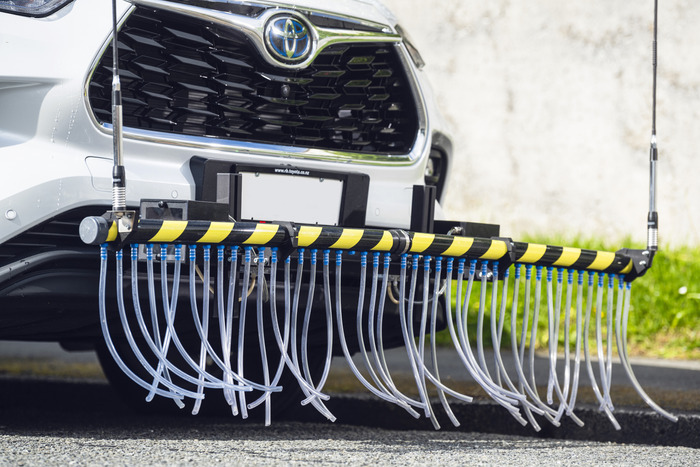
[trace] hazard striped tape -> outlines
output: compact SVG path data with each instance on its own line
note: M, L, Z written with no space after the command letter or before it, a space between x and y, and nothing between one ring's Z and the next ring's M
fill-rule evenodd
M291 246L301 248L324 250L328 249L411 254L512 262L523 264L620 274L627 274L633 269L633 262L628 256L617 253L521 242L511 242L505 239L493 239L410 232L402 230L362 229L322 226L298 225L291 231L275 223L239 222L180 221L147 219L138 221L135 229L126 239L130 243L222 244L232 246L261 246L278 247ZM117 240L116 224L112 224L107 242Z

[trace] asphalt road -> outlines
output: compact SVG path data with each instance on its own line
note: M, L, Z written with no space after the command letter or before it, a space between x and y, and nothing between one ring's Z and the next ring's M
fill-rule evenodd
M122 404L117 395L99 376L9 374L6 370L0 381L0 465L96 465L109 464L172 465L249 464L254 465L305 464L309 463L355 465L378 464L423 465L540 465L544 464L591 465L700 465L700 450L691 435L681 446L655 446L655 440L667 445L669 433L681 438L683 432L697 432L700 418L695 411L680 411L681 421L673 425L641 408L620 408L617 414L624 427L623 433L641 433L648 438L630 442L630 435L621 439L598 412L583 405L579 413L590 428L585 431L573 426L545 430L537 435L531 430L517 433L516 425L501 408L485 401L474 404L452 404L463 425L459 428L435 431L423 420L418 422L373 397L350 394L333 396L330 407L339 418L336 423L324 422L308 407L284 420L273 420L272 427L265 427L258 421L242 421L238 418L190 416L169 417L137 415ZM90 363L91 355L75 354L67 369ZM13 357L22 366L34 366L38 358L26 355ZM342 364L333 377L343 374Z
M271 427L263 427L259 422L241 423L232 418L178 417L145 417L136 415L123 406L112 390L104 383L52 381L1 378L0 383L2 398L0 421L0 465L116 465L128 464L151 465L227 465L332 464L355 465L379 464L410 465L540 465L557 464L602 465L699 465L700 450L687 447L651 446L592 441L548 439L484 433L422 430L395 430L335 423L306 423L290 421L275 422Z

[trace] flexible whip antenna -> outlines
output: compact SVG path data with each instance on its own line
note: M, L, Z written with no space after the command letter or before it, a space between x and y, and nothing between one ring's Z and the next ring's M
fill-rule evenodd
M658 159L658 155L656 135L656 94L657 72L657 29L658 7L658 0L654 0L654 20L653 33L652 56L653 79L652 104L652 129L650 151L650 174L649 197L649 211L647 221L647 250L653 255L658 249L658 214L656 208L656 164Z
M112 0L112 11L113 29L112 33L113 59L112 100L113 151L114 159L114 164L112 174L113 181L112 194L112 209L116 212L122 212L126 210L126 180L122 149L122 104L121 87L119 74L118 55L118 38L117 9L116 0Z

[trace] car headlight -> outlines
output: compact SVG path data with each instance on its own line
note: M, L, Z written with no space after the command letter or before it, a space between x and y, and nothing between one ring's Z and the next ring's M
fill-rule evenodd
M39 17L50 15L67 4L74 0L0 0L0 12L5 12L28 16Z

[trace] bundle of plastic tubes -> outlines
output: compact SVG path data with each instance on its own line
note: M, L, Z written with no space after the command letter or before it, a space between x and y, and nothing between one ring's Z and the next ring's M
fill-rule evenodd
M520 423L538 430L543 420L558 427L565 416L582 426L575 412L581 372L586 371L601 412L619 429L611 394L613 347L635 389L650 407L673 422L677 419L660 407L642 390L630 366L626 344L632 282L624 277L631 269L630 259L618 254L527 244L491 240L409 233L333 230L312 227L297 229L295 246L282 259L274 242L279 230L269 224L249 226L236 234L235 225L219 225L219 237L229 242L181 244L183 238L212 236L212 223L192 233L180 225L179 234L164 234L160 223L154 231L142 230L143 244L130 244L129 272L125 275L122 249L115 252L117 305L123 334L141 368L130 368L110 329L107 310L108 244L101 245L100 316L106 344L118 366L143 389L147 401L161 395L182 407L186 398L193 401L192 413L198 413L209 390L221 391L233 414L248 418L248 411L263 404L266 424L271 423L273 393L286 389L279 382L286 367L303 393L302 405L310 405L332 422L335 418L326 405L330 395L324 390L330 371L335 335L353 375L375 396L401 407L417 419L423 414L439 429L435 410L441 407L455 427L460 424L450 407L450 399L470 403L473 397L450 388L440 377L436 337L439 312L444 312L449 338L464 369L492 400ZM406 356L417 392L399 387L392 376L385 354L383 326L387 301L397 304ZM320 376L311 372L309 342L313 309L325 310L325 359ZM255 382L246 376L246 326L256 326L262 376ZM356 301L345 303L343 263L352 254L359 267L359 288L353 275L352 290L357 290ZM187 313L200 342L195 350L181 339L175 317ZM535 380L535 352L538 342L546 342L549 367L547 380ZM178 310L179 284L188 284L189 310ZM501 352L511 352L515 370L508 372ZM141 306L140 290L146 283L148 308ZM546 323L546 339L538 339L539 323ZM131 288L131 306L127 306L123 290ZM350 349L359 349L359 369ZM355 322L354 332L346 333L347 322ZM324 303L314 304L319 291ZM353 309L354 320L345 315Z

